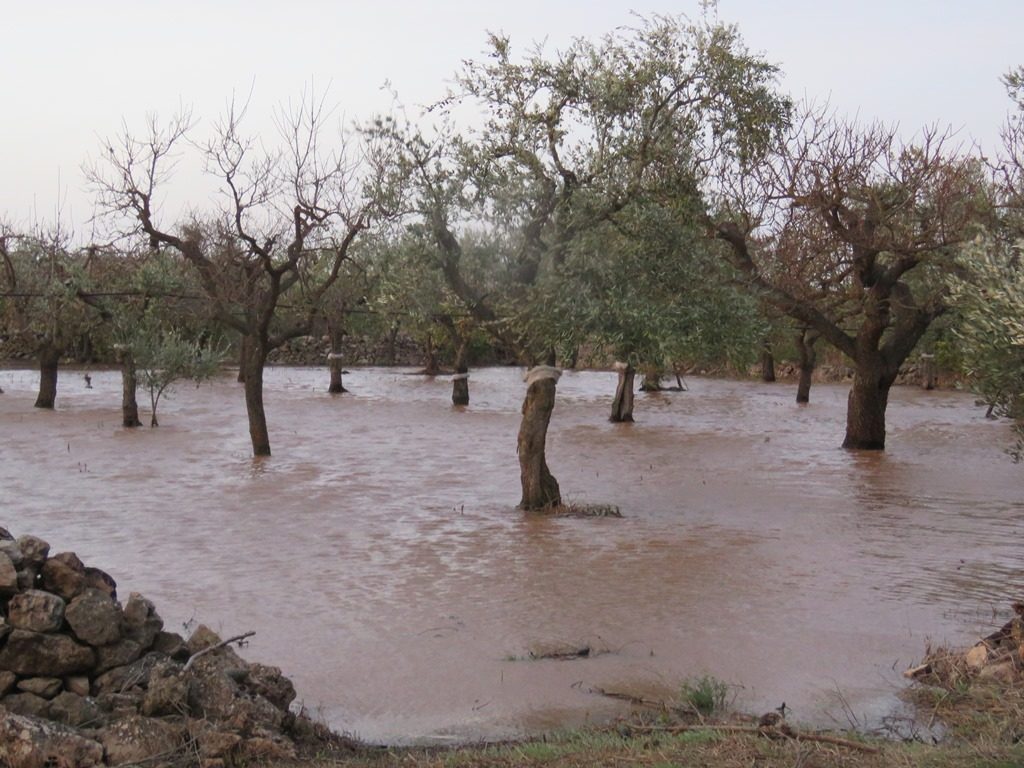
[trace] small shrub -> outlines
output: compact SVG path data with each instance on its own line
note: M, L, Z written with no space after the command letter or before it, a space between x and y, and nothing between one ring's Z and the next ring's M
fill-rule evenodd
M681 699L701 716L709 716L726 708L729 686L725 683L710 675L705 675L698 678L693 678L684 682L681 687Z

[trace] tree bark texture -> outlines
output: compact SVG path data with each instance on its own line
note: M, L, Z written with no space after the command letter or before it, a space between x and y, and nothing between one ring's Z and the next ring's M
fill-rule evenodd
M246 360L251 344L249 336L242 335L239 350L239 365L237 377L237 383L244 383L246 380Z
M847 423L846 434L843 444L843 448L866 450L884 450L886 433L885 416L888 396L894 377L886 374L881 364L877 361L858 361L854 381L848 399Z
M797 334L796 343L799 355L799 374L796 403L808 403L814 369L816 364L816 354L815 345L819 337L814 331L804 330Z
M344 388L342 380L343 370L343 361L341 349L342 345L342 334L339 332L331 332L331 352L328 356L328 364L330 375L330 379L328 392L332 394L340 394L349 391Z
M560 490L556 479L552 476L546 463L545 452L546 436L555 400L557 371L554 375L529 381L526 395L522 409L522 419L518 437L518 450L521 473L522 496L519 507L525 510L537 510L561 505Z
M761 359L761 378L763 382L772 383L776 381L776 377L774 363L774 356L770 345L766 342L762 350Z
M934 390L937 386L937 368L934 355L930 354L922 354L920 358L921 386L926 390Z
M125 350L122 354L122 423L125 428L132 428L141 426L137 400L137 377L134 359L130 350Z
M271 456L269 436L263 399L263 374L267 352L266 346L258 339L250 339L250 344L244 359L245 364L244 369L245 376L244 387L249 429L254 456Z
M423 374L429 376L437 376L440 372L437 354L437 350L434 344L433 339L429 333L424 344L424 363Z
M40 374L38 395L33 407L53 410L55 403L57 387L60 351L50 346L42 348L39 356Z
M460 406L464 406L468 405L470 400L469 393L468 362L468 345L464 342L459 344L455 362L455 375L453 378L452 399L453 405Z
M630 363L616 363L615 368L618 374L618 381L615 396L613 400L610 418L610 422L633 422L634 390L635 370Z

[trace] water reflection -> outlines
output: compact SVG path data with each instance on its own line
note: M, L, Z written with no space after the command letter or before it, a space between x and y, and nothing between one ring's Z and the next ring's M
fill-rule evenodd
M883 454L840 450L847 388L816 386L809 407L796 407L792 386L688 378L689 392L637 396L637 423L626 428L606 422L615 374L570 371L562 378L550 433L549 462L568 498L620 505L625 518L585 520L526 516L513 509L519 495L515 443L523 388L518 369L474 371L469 408L450 407L450 381L383 369L352 369L345 382L353 394L328 398L324 371L277 367L267 372L266 395L274 457L250 458L241 387L230 379L171 393L157 429L120 429L118 373L98 370L88 391L77 376L64 377L56 413L33 411L35 373L1 370L0 490L11 529L35 533L111 571L126 590L139 590L156 601L172 629L196 618L226 632L257 630L248 654L281 666L295 679L303 701L339 727L376 740L495 737L615 714L622 705L592 692L595 688L674 689L686 675L713 674L735 685L739 704L760 711L787 701L796 718L829 724L837 690L857 717L878 720L892 708L900 670L920 656L926 638L961 640L991 623L991 606L1003 607L1024 588L1019 530L1024 520L1024 475L1000 451L1011 439L1006 425L988 423L965 395L900 388L890 399L890 450ZM516 662L537 642L599 642L614 652L572 662Z

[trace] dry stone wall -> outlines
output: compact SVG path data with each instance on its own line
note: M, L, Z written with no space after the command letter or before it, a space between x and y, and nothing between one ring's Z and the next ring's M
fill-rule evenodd
M199 626L188 639L166 629L153 603L135 592L120 601L114 579L99 569L88 567L71 551L50 555L48 543L34 536L15 537L0 527L0 764L18 768L71 768L107 765L197 765L214 768L265 759L295 758L296 742L328 738L329 733L290 711L296 690L276 667L248 663L206 626Z

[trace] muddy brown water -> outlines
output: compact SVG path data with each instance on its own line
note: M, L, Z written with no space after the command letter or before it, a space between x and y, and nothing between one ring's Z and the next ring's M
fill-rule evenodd
M55 413L34 410L35 372L0 370L0 524L49 539L55 551L70 549L155 601L171 630L202 621L225 633L257 630L246 656L283 667L307 709L340 729L377 742L440 741L502 737L613 717L623 705L593 692L597 688L661 696L689 676L709 674L731 683L738 706L757 712L785 703L802 722L874 727L897 711L902 670L920 658L926 640L962 642L1000 622L1004 606L1024 592L1024 471L1002 453L1012 436L1006 424L986 420L967 394L896 388L889 407L889 450L879 455L840 450L847 387L815 385L809 407L796 406L793 386L690 378L688 393L638 395L635 425L607 423L614 374L570 371L561 379L548 445L549 462L568 500L620 505L623 519L548 519L520 514L516 436L523 387L518 369L474 370L468 409L450 407L450 382L390 369L355 369L344 380L352 395L328 396L326 370L275 367L266 373L266 395L274 457L250 458L241 388L229 376L205 386L180 385L161 406L160 428L121 429L117 371L93 371L89 390L78 372L64 372ZM572 661L523 661L532 646L559 642L590 645L610 652Z

